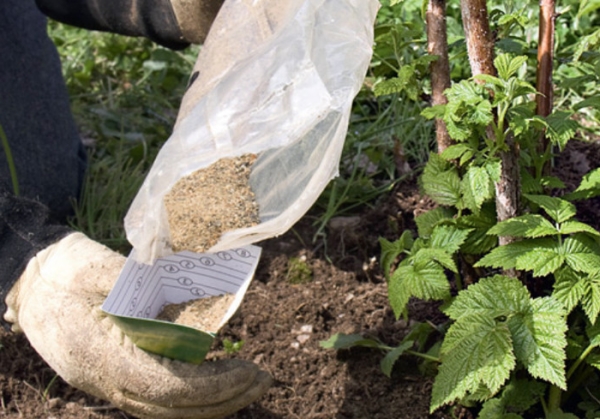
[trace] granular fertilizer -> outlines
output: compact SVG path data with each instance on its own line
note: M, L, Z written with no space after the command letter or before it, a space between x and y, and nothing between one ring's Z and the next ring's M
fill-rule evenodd
M207 167L196 171L178 181L164 199L169 224L172 248L174 252L185 250L201 253L206 251L216 244L224 232L256 225L260 222L257 205L252 191L249 185L249 178L252 165L256 159L255 154L247 154L239 157L222 159Z

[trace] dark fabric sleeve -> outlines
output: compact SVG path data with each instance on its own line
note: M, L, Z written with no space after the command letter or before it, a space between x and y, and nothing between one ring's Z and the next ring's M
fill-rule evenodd
M36 0L39 9L49 17L61 22L86 29L105 31L131 36L144 36L159 44L172 49L181 49L186 47L190 44L185 42L169 0Z
M0 184L0 323L4 323L3 316L6 310L5 301L6 294L21 275L30 259L34 257L37 253L66 236L72 232L67 226L57 223L51 219L48 208L38 202L23 198L16 197L4 186Z

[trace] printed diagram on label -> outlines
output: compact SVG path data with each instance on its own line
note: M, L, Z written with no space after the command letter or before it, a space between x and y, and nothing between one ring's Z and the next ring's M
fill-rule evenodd
M185 251L159 259L152 265L138 264L130 254L114 287L102 306L103 311L114 315L148 319L154 319L165 305L180 303L195 299L235 293L235 298L224 320L228 319L238 308L253 276L261 253L261 248L256 246L246 246L246 247L223 251L212 254L202 254Z

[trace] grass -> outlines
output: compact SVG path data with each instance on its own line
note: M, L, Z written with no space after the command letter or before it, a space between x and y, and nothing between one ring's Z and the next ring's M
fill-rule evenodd
M64 76L68 86L74 115L84 138L88 138L90 163L82 199L75 206L75 215L70 222L74 228L115 249L125 252L129 250L123 227L123 219L162 143L168 138L175 120L177 109L199 48L193 47L181 52L170 51L143 39L81 30L52 22L48 30L61 55ZM400 146L409 161L424 163L433 142L432 125L419 116L422 106L398 96L375 98L366 85L355 101L349 132L340 166L340 176L332 181L311 212L318 230L315 238L322 237L331 218L360 212L367 205L373 205L378 197L389 192L398 180L394 151Z

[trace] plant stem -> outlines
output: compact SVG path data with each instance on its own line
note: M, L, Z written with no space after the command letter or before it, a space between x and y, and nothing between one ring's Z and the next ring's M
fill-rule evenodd
M461 0L461 10L470 64L473 76L484 74L496 76L497 72L493 62L494 58L494 43L489 23L486 0ZM506 151L500 151L501 167L501 173L500 180L495 183L497 220L500 222L518 215L519 179L518 148L515 143L513 136L509 134L504 138ZM499 245L509 244L514 241L513 237L504 236L499 238ZM487 134L490 138L497 139L492 127L488 127ZM516 270L505 271L505 275L516 276Z
M461 0L461 11L467 46L469 61L473 76L483 74L496 75L497 73L493 61L493 54L494 44L489 25L486 0Z
M438 363L442 362L441 361L439 358L425 354L421 353L411 350L406 350L405 353L411 355L415 356L431 361Z
M573 374L579 366L591 352L596 346L594 345L589 345L582 353L573 364L569 369L566 374L566 379L568 380Z
M550 388L548 398L547 408L549 412L551 412L560 408L562 391L558 386L552 385Z
M438 56L437 60L431 63L432 106L446 104L448 101L443 91L451 87L450 70L448 52L446 16L446 0L429 0L428 8L426 13L427 31L428 54ZM445 122L440 118L436 118L436 137L438 153L441 153L453 143L449 135Z
M553 103L553 90L552 75L553 69L554 47L555 19L556 19L555 6L555 0L540 0L539 13L539 41L537 59L537 80L536 113L541 116L546 117L552 113ZM543 155L548 146L548 140L542 133L538 146L538 152ZM543 172L547 172L550 168L546 162Z
M18 178L17 175L16 168L9 143L6 134L1 124L0 127L0 141L4 150L5 155L9 170L11 178L14 193L17 197L20 193L19 192Z

